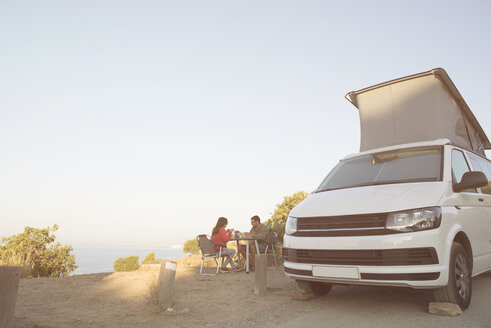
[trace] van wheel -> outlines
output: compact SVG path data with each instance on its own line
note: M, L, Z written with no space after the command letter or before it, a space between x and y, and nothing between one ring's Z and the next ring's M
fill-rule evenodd
M314 294L319 295L325 295L329 293L332 288L332 286L331 284L315 281L308 281L310 288Z
M449 272L449 278L447 286L434 290L434 296L436 301L441 302L446 302L458 304L463 311L469 306L471 300L472 292L471 267L471 259L461 244L454 242L452 245Z
M302 293L313 293L317 295L324 295L330 292L332 285L330 284L316 281L296 280L298 290Z

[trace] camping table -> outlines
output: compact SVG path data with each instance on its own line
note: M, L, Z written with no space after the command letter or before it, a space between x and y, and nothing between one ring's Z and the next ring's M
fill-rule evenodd
M250 272L249 260L250 248L249 243L250 245L250 241L254 241L255 242L256 250L259 251L258 240L258 239L252 236L237 236L236 238L232 238L231 240L235 240L237 244L237 248L238 260L240 264L240 261L239 241L244 240L246 241L246 268L246 273Z

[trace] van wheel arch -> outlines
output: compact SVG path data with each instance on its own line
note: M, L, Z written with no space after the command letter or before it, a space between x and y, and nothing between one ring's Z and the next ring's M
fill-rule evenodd
M457 234L454 238L453 242L457 242L457 243L461 244L465 251L467 252L470 263L470 267L471 273L472 276L473 266L473 254L471 245L470 241L467 236L464 232L461 231L457 233Z
M439 302L452 303L459 305L463 312L468 307L471 301L472 293L472 288L471 265L470 255L459 242L453 242L452 244L449 268L449 277L447 285L433 290L435 301Z

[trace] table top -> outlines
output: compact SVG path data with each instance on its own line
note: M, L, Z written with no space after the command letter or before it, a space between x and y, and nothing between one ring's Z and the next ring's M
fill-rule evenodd
M233 241L242 240L259 240L259 239L253 236L238 236L235 238L233 237L229 240Z

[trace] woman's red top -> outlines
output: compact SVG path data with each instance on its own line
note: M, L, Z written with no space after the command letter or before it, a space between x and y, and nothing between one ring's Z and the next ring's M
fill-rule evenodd
M226 245L229 240L230 242L232 232L231 231L227 232L223 227L221 228L220 228L217 234L213 235L212 236L211 238L214 245ZM215 248L218 252L219 248L220 247L216 247Z

